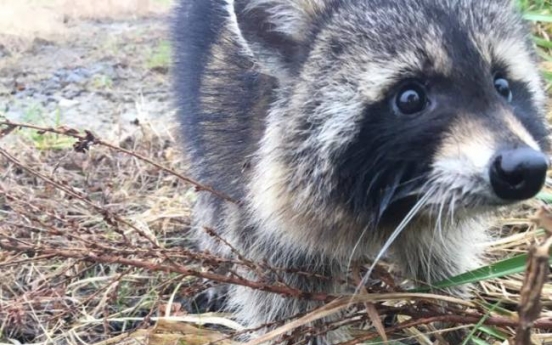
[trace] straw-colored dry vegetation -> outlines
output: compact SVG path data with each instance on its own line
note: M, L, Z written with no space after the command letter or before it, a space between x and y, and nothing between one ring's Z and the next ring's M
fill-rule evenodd
M0 0L0 44L10 50L17 51L29 48L30 43L34 38L62 40L75 31L70 22L77 20L97 20L131 18L142 17L154 14L164 13L170 6L173 0L45 0Z
M206 253L196 252L187 239L191 207L198 191L211 192L208 187L186 178L186 167L172 130L162 131L141 120L126 136L107 142L103 138L117 138L110 133L93 133L66 127L59 123L11 122L0 114L0 344L234 344L233 336L247 331L223 314L191 314L189 300L207 286L197 278L209 278L212 284L224 282L244 285L298 298L312 298L329 302L325 308L281 323L282 328L270 335L284 342L289 339L276 337L295 327L304 334L316 335L337 327L350 327L358 339L349 343L381 344L386 337L390 344L432 344L441 340L434 322L446 323L450 328L466 328L466 338L478 344L507 344L517 336L516 344L528 344L528 335L534 344L552 344L552 285L546 281L549 273L548 243L549 215L540 208L552 201L551 183L540 196L506 215L492 230L498 236L488 253L493 265L443 283L451 285L472 281L478 289L475 300L464 301L419 291L402 290L401 280L382 269L376 271L377 281L356 296L350 306L351 297L311 294L264 281L247 281L237 276L220 277L211 270L225 261ZM88 1L66 2L40 1L31 11L59 10L50 24L36 23L36 30L41 31L43 24L54 29L61 13L74 19L126 15L158 10L148 1L94 1L94 9ZM548 34L552 32L552 4L548 1L520 1L528 19L534 21L534 32L543 60L543 72L548 79L552 74L551 44ZM29 8L14 0L0 0L0 33L17 25L11 16L12 26L3 21L4 6L22 15L29 15ZM314 328L304 326L324 313L331 313L349 307L350 311L342 321ZM279 269L239 257L238 264L258 271L273 272ZM149 58L149 70L165 65L167 46Z

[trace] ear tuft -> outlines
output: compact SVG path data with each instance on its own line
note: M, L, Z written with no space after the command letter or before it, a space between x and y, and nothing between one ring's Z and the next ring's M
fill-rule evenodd
M288 36L298 41L303 40L312 22L316 17L324 9L324 2L319 0L249 0L244 8L244 14L255 12L258 14L262 11L265 24L269 25L274 31Z
M259 63L271 74L280 78L292 74L295 66L304 56L306 52L305 45L314 22L325 8L325 0L234 0L234 9L241 34Z

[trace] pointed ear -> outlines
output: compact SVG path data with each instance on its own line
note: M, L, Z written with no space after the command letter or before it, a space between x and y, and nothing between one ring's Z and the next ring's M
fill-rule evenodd
M307 53L306 44L314 22L324 9L324 0L234 0L234 9L241 34L255 58L268 73L278 78L283 78L292 75Z

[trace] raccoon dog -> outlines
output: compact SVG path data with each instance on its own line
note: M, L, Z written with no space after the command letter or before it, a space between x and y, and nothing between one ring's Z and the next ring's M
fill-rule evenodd
M306 271L325 276L345 276L351 260L378 259L384 254L415 282L430 283L479 267L489 218L496 210L536 196L544 184L548 165L549 134L544 115L545 97L529 32L511 0L179 0L173 27L175 84L185 151L190 155L193 177L244 203L240 207L205 192L200 193L194 211L194 226L200 248L229 257L232 250L205 234L204 227L212 228L248 259L276 267ZM313 309L317 304L241 287L229 287L227 306L245 327L254 327ZM339 293L341 286L326 279L282 273L286 284L305 291ZM331 343L339 337L331 334L317 339L319 343ZM449 291L461 295L468 291L459 288ZM254 280L254 273L236 270Z

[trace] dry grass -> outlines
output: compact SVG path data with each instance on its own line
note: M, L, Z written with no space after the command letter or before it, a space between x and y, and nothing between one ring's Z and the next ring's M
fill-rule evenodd
M131 16L136 17L144 16L159 13L164 13L171 4L171 0L96 0L92 1L88 0L57 0L54 6L59 8L64 15L80 19L101 19L105 18L114 19L118 19Z
M90 201L134 224L142 233L127 228L121 230L111 224L101 212L6 161L0 158L0 237L16 239L18 243L47 244L57 248L79 248L84 243L115 244L123 237L133 246L152 246L142 235L156 237L157 244L166 248L185 246L189 217L189 206L193 199L188 187L179 182L177 178L160 172L154 167L142 164L133 157L111 151L105 148L93 148L87 155L70 150L38 151L24 133L9 149L21 163L84 195ZM150 313L156 316L157 309L169 294L176 293L181 282L175 275L128 269L122 265L102 265L75 260L51 259L30 253L10 253L0 251L0 265L2 273L0 311L0 339L13 338L23 343L34 342L52 343L78 342L77 339L87 342L102 340L112 334L135 328ZM144 125L141 131L123 141L122 146L157 160L172 168L182 171L182 162L167 134L159 136ZM111 322L105 319L119 319Z
M137 18L154 14L165 13L172 4L172 0L0 0L0 44L13 51L23 50L29 47L29 42L36 38L48 40L59 40L73 33L74 28L70 25L72 20L102 20L107 19L112 20L128 18Z
M4 144L0 150L0 245L14 250L0 252L0 266L3 276L0 282L0 339L11 339L21 343L56 344L204 344L217 340L225 344L235 343L227 336L244 331L223 315L192 315L187 313L185 300L207 287L196 279L203 269L219 265L223 260L191 251L187 233L190 211L195 195L194 189L176 176L136 157L100 145L92 146L88 153L78 153L71 147L55 150L37 150L35 137L27 129L4 128L4 134L16 138L7 148ZM405 339L423 340L436 329L422 321L430 317L459 322L459 327L471 327L483 317L479 303L501 301L504 311L488 320L506 335L515 333L515 310L519 301L524 275L516 274L479 283L480 295L474 302L448 300L452 307L444 314L431 306L440 296L400 294L388 283L368 287L371 294L358 297L358 302L377 303L379 313L399 312L403 315L398 320L403 327L394 331ZM530 218L540 204L534 200L500 221L495 230L503 234L488 251L492 259L502 259L527 251L536 240L544 238L544 233L533 226ZM177 172L185 172L186 166L170 133L156 133L146 124L141 124L134 134L120 142L120 147ZM545 307L533 338L537 344L551 343L552 337L546 331L552 316L552 285L546 284L541 299ZM351 317L341 321L357 328L356 336L373 339L379 335L371 328L365 328L370 320L362 309L353 309ZM302 316L286 327L296 326L317 319L324 313L339 311L349 305L349 301L337 298L327 309ZM342 323L303 330L313 333L325 331ZM43 132L45 142L55 143L61 136ZM206 323L219 325L218 331L198 327ZM242 261L243 265L256 269L273 269ZM92 140L81 142L77 147L87 147ZM383 282L390 278L380 272ZM467 305L468 309L463 311L456 308ZM450 319L451 315L458 315L460 319ZM252 286L253 282L237 282ZM60 129L70 135L74 132Z

